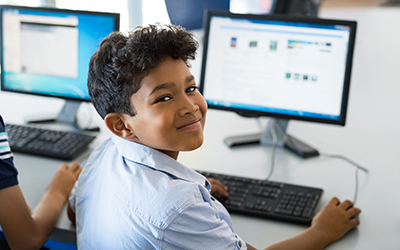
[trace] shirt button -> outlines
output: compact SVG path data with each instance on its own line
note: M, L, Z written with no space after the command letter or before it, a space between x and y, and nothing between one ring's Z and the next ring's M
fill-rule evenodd
M214 202L215 200L215 199L212 195L211 198Z
M242 247L241 241L238 242L239 247Z

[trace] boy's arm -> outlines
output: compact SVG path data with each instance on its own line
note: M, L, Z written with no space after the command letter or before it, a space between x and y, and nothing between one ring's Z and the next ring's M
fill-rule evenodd
M50 182L41 200L31 215L19 186L17 185L0 190L0 221L4 233L9 244L12 249L39 249L45 243L60 215L69 193L80 173L81 169L78 163L74 162L70 168L66 163L62 165Z
M347 200L341 203L337 198L332 198L328 203L313 219L311 227L306 230L302 233L294 237L271 246L265 249L266 250L290 249L307 250L319 250L336 241L342 237L348 231L359 224L359 220L353 217L361 212L360 209L353 207L353 203ZM255 250L255 248L247 244L249 250Z

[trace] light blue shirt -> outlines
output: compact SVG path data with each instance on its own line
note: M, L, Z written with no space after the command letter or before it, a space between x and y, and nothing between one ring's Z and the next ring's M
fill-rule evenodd
M186 167L167 155L156 150L112 135L112 138L103 143L91 156L83 170L75 187L70 197L71 205L76 212L77 228L77 240L79 249L174 249L222 249L247 249L245 243L233 230L230 215L222 205L210 195L210 184L205 177Z

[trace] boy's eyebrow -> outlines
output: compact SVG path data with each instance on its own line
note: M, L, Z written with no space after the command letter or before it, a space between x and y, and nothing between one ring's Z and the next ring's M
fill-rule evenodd
M166 82L168 83L164 83L157 86L153 89L149 95L150 96L156 92L162 89L167 89L172 87L176 85L172 82Z
M195 76L191 75L187 77L186 80L187 83L192 81L193 79L194 81L194 77Z
M157 86L153 89L149 95L150 96L156 92L162 89L167 89L175 86L175 83L171 82L166 82L168 83L164 83ZM195 78L193 77L195 76L191 75L187 77L186 80L187 83L192 81Z

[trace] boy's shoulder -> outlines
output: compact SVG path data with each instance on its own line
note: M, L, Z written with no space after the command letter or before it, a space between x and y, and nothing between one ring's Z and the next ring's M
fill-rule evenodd
M197 203L205 202L199 189L199 185L193 182L189 182L185 180L177 179L173 176L169 176L166 174L161 172L155 171L150 178L145 178L133 184L130 188L132 198L127 200L120 196L122 202L126 202L128 211L128 213L135 213L137 219L138 218L143 219L161 229L165 229L175 218L184 213L187 208Z
M132 144L134 148L122 148L113 143L114 139L106 142L91 156L80 177L78 186L82 206L87 207L87 212L94 211L88 208L98 206L100 200L106 200L108 204L103 208L96 208L111 210L106 214L123 213L129 218L143 221L131 221L135 224L150 223L161 229L167 227L170 221L184 211L188 207L198 202L203 202L203 187L200 183L205 183L205 178L201 176L162 153L128 141L128 146Z

